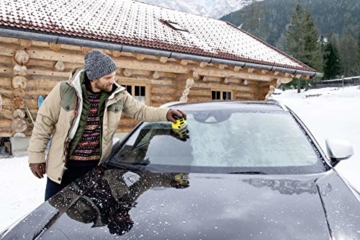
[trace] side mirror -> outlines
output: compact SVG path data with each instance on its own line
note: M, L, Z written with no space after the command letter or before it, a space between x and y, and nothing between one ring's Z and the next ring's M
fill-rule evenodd
M350 158L354 153L353 147L352 146L348 141L339 139L326 139L325 144L326 142L326 147L327 153L331 160L334 167L339 161L344 160Z

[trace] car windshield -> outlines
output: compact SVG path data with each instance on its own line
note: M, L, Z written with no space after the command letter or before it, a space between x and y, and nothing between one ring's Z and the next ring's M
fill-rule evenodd
M205 172L234 173L271 173L282 174L313 173L325 171L326 168L319 153L306 134L289 112L285 111L267 111L227 109L187 111L187 127L181 130L174 131L170 122L143 123L116 151L108 163L114 166L124 166L131 165L140 169L168 171Z

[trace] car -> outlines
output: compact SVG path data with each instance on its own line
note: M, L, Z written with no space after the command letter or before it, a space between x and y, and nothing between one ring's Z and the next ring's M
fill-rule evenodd
M298 116L289 108L275 100L262 101L221 101L186 103L172 103L165 106L185 111L187 119L179 119L180 123L162 122L141 122L122 140L114 144L112 153L105 163L79 178L1 234L1 239L163 239L265 239L269 240L294 239L360 239L360 195L334 168L340 161L350 158L353 154L352 146L346 141L334 139L326 141L326 154Z

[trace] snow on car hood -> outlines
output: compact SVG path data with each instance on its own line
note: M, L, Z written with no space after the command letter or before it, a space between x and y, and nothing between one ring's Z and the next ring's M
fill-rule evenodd
M359 222L360 210L359 202L334 170L321 174L301 176L276 175L200 174L166 173L136 172L112 169L113 170L96 170L77 181L37 209L6 235L4 239L22 238L23 234L27 232L26 239L32 239L32 235L45 239L189 239L305 239L356 239L360 239L360 226ZM47 217L42 230L35 226L35 219L45 219L43 213L55 212Z

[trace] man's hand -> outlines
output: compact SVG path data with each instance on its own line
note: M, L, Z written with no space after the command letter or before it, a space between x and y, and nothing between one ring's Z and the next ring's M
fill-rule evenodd
M176 118L175 120L174 116L178 116L180 118L184 118L186 121L186 114L180 110L169 109L169 110L166 115L167 120L172 122L175 123L176 123Z
M46 163L30 163L29 166L33 174L38 178L43 178L45 173L46 173Z

